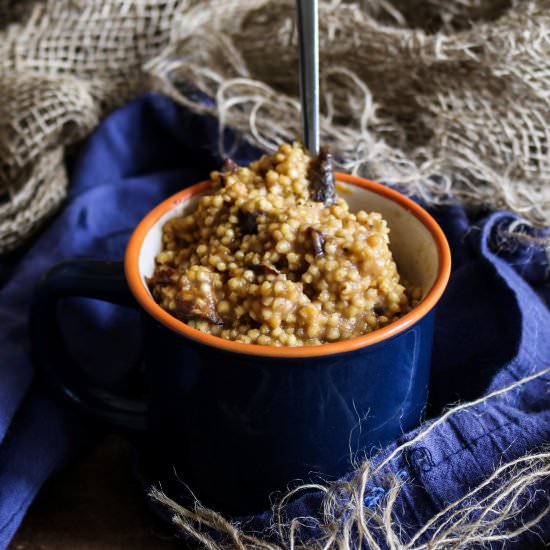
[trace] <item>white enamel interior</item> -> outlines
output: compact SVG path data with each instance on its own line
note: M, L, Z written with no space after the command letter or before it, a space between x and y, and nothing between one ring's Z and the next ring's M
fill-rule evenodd
M387 221L390 228L390 246L401 275L409 284L422 289L424 297L432 287L437 277L439 267L438 252L436 244L433 237L427 228L413 215L400 205L385 197L361 187L338 182L338 194L346 199L352 211L364 210L380 212ZM139 261L140 274L146 288L145 278L153 275L155 264L155 258L161 249L162 228L165 222L172 217L179 216L194 209L200 197L196 196L187 201L180 203L160 218L147 234L140 252Z

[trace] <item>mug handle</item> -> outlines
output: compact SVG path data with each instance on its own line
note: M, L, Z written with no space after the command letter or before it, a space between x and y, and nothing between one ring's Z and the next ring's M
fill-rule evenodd
M145 401L133 399L91 386L71 357L64 342L57 316L57 303L64 298L77 297L97 299L124 306L138 307L126 283L123 262L88 260L83 259L63 262L55 266L46 273L39 283L33 297L30 315L30 330L32 358L36 367L53 389L57 393L90 415L103 420L124 431L141 432L146 429L147 409Z

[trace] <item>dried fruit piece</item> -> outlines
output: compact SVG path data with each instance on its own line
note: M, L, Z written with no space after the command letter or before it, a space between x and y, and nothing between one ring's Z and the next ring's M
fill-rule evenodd
M243 210L239 210L238 215L238 219L239 227L243 234L257 234L258 231L257 220L259 213L255 212L251 212Z
M309 174L311 197L314 201L322 202L328 207L336 201L335 184L333 161L332 155L327 146L321 148L319 154L311 159L309 167Z
M315 257L321 257L324 253L324 235L318 230L310 226L306 231L310 240Z
M152 277L145 279L152 293L156 287L163 285L172 284L174 275L177 273L175 269L167 266L166 266L156 269Z
M211 300L196 298L186 299L180 295L177 295L175 300L176 304L176 314L178 318L185 322L186 322L192 319L202 319L217 325L223 325L223 321L219 316Z
M232 173L239 168L238 164L234 162L231 158L227 157L226 159L225 157L221 170L224 173Z
M225 185L227 176L235 172L239 167L233 160L229 158L225 158L225 159L220 170L220 181L223 187Z

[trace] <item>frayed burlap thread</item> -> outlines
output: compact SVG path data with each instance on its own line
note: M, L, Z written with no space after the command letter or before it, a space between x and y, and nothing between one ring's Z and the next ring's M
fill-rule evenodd
M68 183L64 162L65 154L92 130L108 112L150 88L148 75L143 71L144 63L157 55L169 44L176 10L183 8L183 3L176 0L110 1L50 0L20 7L22 21L8 26L0 33L0 172L0 253L13 249L24 242L59 206L65 196ZM9 7L0 4L0 14L7 16Z
M452 550L489 547L491 543L505 544L528 532L537 534L537 526L550 512L550 498L548 491L550 480L550 449L543 449L498 465L488 477L456 500L446 505L412 533L406 534L400 521L398 499L406 481L395 475L386 477L384 495L373 508L366 505L366 485L373 480L377 486L385 467L423 439L451 417L462 414L483 415L480 406L496 398L506 398L530 383L548 383L549 367L469 403L463 403L448 410L435 421L425 424L414 437L396 448L377 465L368 460L364 461L350 480L324 485L320 484L300 486L286 494L273 509L272 523L265 533L250 533L245 526L235 523L196 502L194 508L187 508L177 503L157 488L151 491L150 497L171 512L173 524L183 533L210 550L227 550L237 548L241 550L353 550L359 548L401 550ZM285 519L284 506L294 497L305 491L323 492L322 512L319 517ZM309 534L315 528L317 536L304 538L302 526L307 526Z
M547 223L550 219L549 91L550 87L550 2L546 0L523 2L463 2L460 14L453 2L428 2L433 17L423 25L433 29L436 12L446 28L434 33L408 26L412 2L367 2L363 3L334 1L321 3L321 67L323 110L321 125L324 141L331 144L345 170L403 186L431 203L459 198L464 203L486 204L496 208L510 208L534 222ZM194 109L218 116L221 124L238 129L257 145L272 151L278 142L300 136L300 122L296 79L297 65L293 0L251 0L244 5L236 0L215 0L209 3L210 15L203 24L205 7L200 3L188 12L190 19L202 21L197 25L189 24L165 52L147 66L167 93ZM205 105L190 92L190 85L216 99L215 104ZM466 7L471 7L480 19L465 26Z
M533 224L550 224L550 0L371 0L367 1L321 0L322 139L333 148L343 169L371 178L399 184L431 204L457 200L465 204L511 209ZM270 152L280 140L294 140L300 133L294 0L93 0L64 0L20 1L0 0L0 235L0 253L19 246L59 206L68 185L62 158L110 111L146 90L159 89L196 111L218 116L221 125L237 129L251 142ZM201 101L204 93L215 99L212 105ZM537 242L550 247L548 239Z

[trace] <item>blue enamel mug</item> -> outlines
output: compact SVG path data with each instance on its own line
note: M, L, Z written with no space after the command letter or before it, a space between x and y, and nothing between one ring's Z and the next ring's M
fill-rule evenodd
M56 392L82 410L132 435L140 448L142 472L150 484L159 483L178 500L191 492L204 504L234 515L255 512L268 508L271 495L297 481L335 479L351 469L351 461L387 443L419 422L427 397L435 307L446 286L450 271L450 252L445 236L433 218L421 207L403 195L380 184L349 175L337 174L338 190L353 210L374 210L381 213L390 225L391 249L401 275L424 294L418 306L390 325L360 337L318 346L276 347L239 343L201 332L172 317L153 300L145 280L153 274L155 257L161 249L162 225L170 218L192 210L211 182L205 182L189 187L158 205L139 223L130 240L123 262L74 261L60 264L47 273L36 290L30 319L34 362ZM67 353L55 313L57 301L69 297L86 297L142 308L145 327L145 355L142 366L147 380L147 394L141 401L91 385Z

